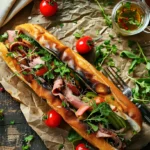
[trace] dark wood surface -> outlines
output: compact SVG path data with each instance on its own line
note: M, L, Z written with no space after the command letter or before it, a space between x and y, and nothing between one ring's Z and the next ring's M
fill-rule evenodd
M0 109L3 109L4 111L4 120L2 121L0 121L0 150L21 150L22 148L24 137L28 136L29 135L34 135L34 138L32 142L31 143L31 150L47 150L47 149L43 142L39 137L28 125L20 109L20 104L12 99L10 95L8 93L4 92L0 92ZM13 125L10 124L11 121L15 121L15 124Z

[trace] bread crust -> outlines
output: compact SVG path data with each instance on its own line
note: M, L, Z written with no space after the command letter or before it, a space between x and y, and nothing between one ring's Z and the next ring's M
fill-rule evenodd
M62 107L62 103L60 99L56 97L53 96L50 91L44 88L40 85L38 84L36 80L33 79L30 83L25 80L23 76L21 74L17 76L26 83L38 96L46 100L50 107L56 111L61 115L65 122L66 122L77 132L85 139L94 146L100 150L115 150L115 148L111 146L108 142L106 142L104 138L96 138L96 135L94 134L88 134L87 131L87 125L78 119L72 111L65 109L67 108ZM7 50L6 46L2 43L0 43L0 55L7 64L10 69L15 73L16 72L20 72L21 70L20 66L17 63L17 61L10 57L7 57L8 50Z
M37 25L29 24L23 24L16 27L16 30L18 30L33 38L35 40L43 47L50 50L51 49L64 63L68 59L70 60L68 64L70 68L71 68L77 72L81 75L83 74L91 83L95 83L93 85L94 90L98 93L102 94L106 101L110 104L116 105L118 109L124 113L125 113L134 120L138 127L138 131L140 131L142 124L142 119L141 114L137 107L124 96L122 92L110 81L100 72L95 69L92 65L77 53L65 46L58 40L52 35L43 28ZM69 110L68 110L61 105L61 100L58 98L53 96L49 90L47 90L41 86L33 79L30 83L26 81L23 75L19 75L19 78L25 82L27 84L34 90L37 95L44 99L46 99L48 104L60 114L67 123L85 139L94 146L101 150L114 150L115 148L111 146L108 142L106 142L104 138L96 138L96 134L87 134L87 125L82 122L78 120L74 113ZM16 61L12 58L7 56L8 51L4 44L0 43L0 54L4 60L13 72L20 72L21 70L19 66ZM114 96L115 100L112 100L111 96ZM65 58L66 55L71 57L70 58ZM110 90L111 88L111 94L110 92L109 88Z
M62 58L64 54L68 54L66 55L71 56L71 60L72 58L75 65L76 64L77 67L73 66L68 66L75 70L80 70L85 75L87 74L86 78L88 78L93 84L96 80L98 83L102 83L102 85L99 85L95 88L96 92L103 91L105 95L104 96L108 103L112 104L118 107L123 112L133 119L139 126L139 131L142 126L142 119L141 114L139 110L121 91L109 80L100 72L95 69L92 65L81 56L77 53L69 48L65 46L51 34L43 28L41 26L32 24L23 24L18 26L14 29L21 31L36 40L41 46L45 48L50 49L56 53L60 55L61 60L65 62L65 59ZM105 86L109 87L111 90L111 94L107 91ZM115 99L115 103L113 100L112 102L111 96L113 95ZM55 44L55 48L54 46Z

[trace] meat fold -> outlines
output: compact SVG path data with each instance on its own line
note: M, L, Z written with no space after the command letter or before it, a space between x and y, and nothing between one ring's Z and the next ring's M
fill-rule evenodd
M64 82L62 78L58 78L54 81L53 90L52 88L52 93L54 96L58 96L62 101L65 101L72 105L73 107L77 109L76 114L77 117L82 116L89 108L90 110L90 105L89 107L88 103L83 102L79 97L79 96L74 95L74 93L77 94L79 94L79 92L76 86L71 84L72 83L67 83L66 81Z
M114 145L119 149L121 149L123 147L123 143L122 142L119 138L117 134L113 131L109 129L105 128L100 125L99 124L99 129L96 134L96 137L99 138L110 138L115 142Z

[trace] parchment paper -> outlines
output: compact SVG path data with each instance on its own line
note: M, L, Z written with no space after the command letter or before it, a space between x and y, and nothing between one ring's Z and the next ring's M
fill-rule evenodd
M118 51L118 55L111 55L115 62L116 66L121 69L121 75L124 80L132 87L133 83L129 82L126 75L128 71L128 68L131 62L130 60L124 59L119 56L119 53L124 50L130 50L127 43L128 38L119 37L115 34L113 30L109 28L105 25L105 21L101 15L97 6L94 2L95 1L75 0L73 4L71 1L58 1L59 5L59 9L58 14L52 17L46 18L41 15L40 14L38 9L39 5L39 0L35 0L35 3L32 11L30 23L40 24L48 30L66 45L70 47L75 50L75 46L76 40L72 33L82 30L84 35L88 35L94 38L99 37L101 33L103 33L101 39L96 43L99 44L105 40L110 39L108 34L112 34L115 38L112 41L112 43L117 45ZM36 96L32 90L16 77L11 78L12 72L10 76L10 71L1 59L1 64L0 81L4 87L8 91L12 91L13 97L18 99L21 103L21 109L26 119L29 124L37 133L41 138L44 142L49 150L57 150L59 145L64 143L65 147L64 150L72 150L73 148L72 144L67 141L65 137L67 136L67 132L68 126L64 124L62 128L52 129L46 127L42 121L42 115L47 112L50 108L45 101ZM150 128L147 124L143 123L143 128L140 134L137 135L133 140L131 145L126 149L131 150L136 150L140 149L146 145L150 140ZM138 77L142 77L146 73L144 69L142 64L134 73L134 76ZM149 36L142 33L142 39L140 35L131 37L132 39L140 41L147 41ZM106 12L111 15L112 7L106 7ZM150 51L147 51L147 55L149 55ZM3 72L8 72L6 77L6 73L3 74ZM97 31L100 33L97 36Z

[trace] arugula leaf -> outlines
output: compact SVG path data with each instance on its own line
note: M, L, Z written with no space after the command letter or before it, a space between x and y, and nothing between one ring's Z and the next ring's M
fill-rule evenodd
M82 140L82 138L77 132L72 129L69 131L68 138L67 136L68 141L69 141L73 143L77 141Z
M87 122L89 126L93 129L94 132L98 131L98 126L93 124L89 122Z
M8 40L8 33L6 31L4 34L0 35L0 42L4 42L7 38Z
M137 64L137 60L135 60L137 59L133 60L128 70L129 75L132 71L133 72L134 69Z
M35 69L39 69L44 66L43 65L43 64L38 64L33 67Z
M132 59L136 59L140 57L138 56L133 53L129 51L124 51L122 52L121 52L120 56L123 57L131 58Z

